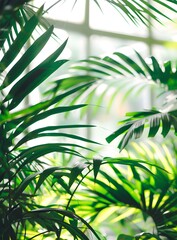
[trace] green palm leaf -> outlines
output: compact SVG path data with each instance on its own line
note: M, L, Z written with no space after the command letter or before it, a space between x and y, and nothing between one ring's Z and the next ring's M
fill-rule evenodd
M171 166L169 159L175 157L165 150L165 145L161 146L149 141L149 145L139 145L135 142L135 148L132 148L133 152L128 152L130 162L119 159L115 163L114 159L109 158L107 163L109 166L104 167L102 164L96 179L90 175L83 180L83 186L86 192L78 192L79 205L73 199L72 203L78 212L84 216L84 213L89 216L91 221L102 224L104 220L109 221L117 219L117 222L128 217L127 228L129 223L134 224L133 218L141 217L142 221L146 221L148 215L154 220L157 230L157 234L153 235L158 239L163 236L173 240L177 236L176 225L176 202L177 200L175 190L176 188L174 183L176 176L176 171L175 166ZM137 167L136 163L142 164L141 160L133 161L131 163L131 156L135 157L135 154L145 159L145 161L150 163L149 168L151 174L146 171L142 172L142 168ZM126 168L118 166L119 163L125 164L123 162L131 167ZM146 232L143 236L152 237L152 235ZM164 165L170 172L163 170ZM141 216L137 215L139 211L143 212ZM137 239L141 239L142 232ZM136 150L140 149L139 154ZM89 194L88 197L87 190Z
M136 56L138 57L139 62L134 60L128 56L122 53L118 52L114 52L114 54L112 57L108 56L101 58L103 59L96 57L91 57L87 60L83 60L80 65L86 63L87 65L84 69L88 71L91 73L93 69L100 69L98 73L104 73L101 76L104 80L104 75L108 75L113 78L118 77L118 75L122 75L126 77L132 76L135 77L139 74L139 77L143 76L150 81L148 82L151 83L150 79L151 80L158 84L159 82L164 85L168 87L168 90L173 90L177 89L177 84L175 78L176 80L177 71L173 66L173 70L172 68L172 64L173 65L171 61L165 62L163 64L159 63L157 59L154 56L150 57L152 64L147 63L143 58L138 52L136 52ZM79 66L73 66L73 69L77 68L79 70ZM100 76L101 75L94 75L92 74L92 75L96 77ZM84 68L80 68L81 70Z
M43 128L39 128L27 134L16 144L14 148L17 148L27 142L33 139L35 139L39 137L43 137L48 136L46 137L54 136L59 137L57 136L66 137L70 138L69 137L84 141L88 142L97 143L95 142L85 138L70 134L54 132L53 134L53 130L54 131L62 129L73 128L81 128L86 127L84 128L95 127L92 125L58 125L60 126L56 125L58 126L48 126Z
M72 236L78 237L81 239L85 240L89 240L89 239L86 234L82 231L78 227L73 224L69 224L67 221L63 221L63 217L61 216L64 216L74 220L79 221L85 225L94 235L97 239L101 240L101 239L91 226L82 218L76 214L70 211L66 211L62 209L56 208L42 208L31 211L25 214L25 218L28 219L28 217L35 219L40 222L40 225L42 225L46 228L46 225L49 224L47 227L49 230L49 231L54 230L58 238L60 238L59 228L54 227L57 225L62 227L66 229L70 232ZM43 220L42 224L41 224L40 219L44 219ZM54 222L51 220L55 219L55 223L51 223ZM52 229L51 230L51 226L52 224L54 228Z
M91 57L88 59L79 62L71 67L71 70L75 72L66 77L61 78L55 82L57 90L58 85L63 89L70 88L74 84L78 85L87 81L91 83L92 87L86 91L82 92L73 96L72 104L79 102L84 100L87 104L93 104L93 97L94 99L94 106L100 106L105 96L109 95L107 104L110 108L117 95L123 91L124 91L124 96L123 100L125 100L131 95L139 94L142 91L148 86L152 87L153 86L160 88L162 92L166 92L167 87L169 91L163 101L163 108L166 109L172 106L175 108L176 100L176 94L174 90L177 88L176 81L176 71L174 68L172 71L172 62L169 61L163 64L158 63L157 59L155 57L151 57L152 64L147 63L141 56L140 54L136 52L137 61L119 52L115 52L113 56L110 57L108 56L102 58L96 57ZM101 94L97 94L97 98L94 97L97 89L102 86L106 89ZM112 96L110 99L110 95Z
M118 1L114 0L110 1L111 0L106 0L106 2L107 2L120 12L124 17L128 18L132 22L136 24L140 22L144 23L142 24L148 25L149 21L148 16L149 16L155 20L160 22L158 18L159 16L163 16L165 18L170 19L170 14L168 15L164 14L162 10L161 12L158 8L163 7L173 12L176 12L175 5L177 2L173 0L166 0L165 2L161 0L154 0L152 3L148 1L142 0L144 1L138 1L128 0ZM100 9L102 9L102 0L94 0ZM156 5L153 4L155 3Z
M43 48L51 36L51 35L53 31L53 26L51 26L48 30L37 39L28 49L23 55L20 59L10 70L7 74L2 84L1 88L3 88L6 86L7 86L19 76L29 65ZM11 49L10 51L12 51Z
M169 61L160 64L154 56L150 57L151 63L147 62L137 51L136 53L136 60L124 54L119 52L115 52L112 56L107 56L102 58L96 57L91 57L88 59L79 62L73 65L71 69L74 70L76 69L80 71L78 78L78 80L74 83L79 84L86 81L88 79L93 80L95 88L103 84L107 86L107 93L110 87L112 92L114 86L114 92L116 97L116 93L125 89L125 96L138 93L143 90L145 86L150 86L154 85L161 89L162 92L166 92L168 88L168 97L164 98L163 104L165 104L165 108L171 104L173 107L176 103L176 95L175 91L177 88L177 80L176 82L177 71L174 67L173 62ZM73 73L70 77L62 78L56 83L57 86L59 82L64 89L69 81L74 82L73 80L77 78ZM90 102L91 98L88 92L85 98L88 103ZM98 103L102 100L100 95L100 100L98 95ZM111 103L113 100L111 98Z
M107 56L102 58L94 57L82 61L76 65L73 66L72 69L81 69L81 74L79 77L79 83L86 80L86 76L94 79L92 89L92 93L102 84L106 84L105 91L97 97L97 99L94 98L94 104L100 106L103 99L109 91L109 87L114 93L111 92L112 96L110 100L110 104L112 103L117 94L125 88L126 93L124 94L124 98L137 91L137 93L146 86L155 83L155 85L161 88L162 93L166 93L162 103L162 111L157 111L153 110L141 112L130 113L126 114L131 117L121 122L122 127L106 138L109 143L120 135L125 134L118 146L122 150L128 143L130 139L134 138L136 139L141 137L147 126L149 126L149 130L148 137L154 137L160 128L162 128L162 134L165 138L170 129L174 129L176 135L176 93L177 85L176 76L177 72L176 67L172 69L173 63L169 61L162 64L153 56L151 58L151 64L147 63L140 54L136 52L137 61L130 57L116 51L112 57ZM92 103L93 94L90 94L89 90L83 94L85 94L85 100L88 104ZM72 76L60 80L61 86L66 87L64 83L76 78L76 76ZM79 95L75 98L78 102ZM128 85L126 81L128 78ZM89 75L83 75L87 73ZM170 107L171 111L168 108Z
M121 151L124 147L125 148L129 141L134 137L135 139L141 137L145 128L145 127L149 127L149 130L148 137L154 137L157 133L161 126L162 130L161 134L162 134L164 138L172 128L173 129L176 136L177 132L177 127L176 129L177 123L176 112L163 113L161 112L156 111L151 111L141 112L137 112L126 114L131 117L121 122L122 124L123 122L123 126L121 127L116 131L105 139L109 142L113 141L114 139L123 134L125 134L124 135L119 143L118 147L119 147Z
M50 89L52 96L45 96L43 100L29 106L23 106L24 100L28 99L31 92L35 89L64 64L67 60L57 60L65 48L67 43L67 39L52 53L35 67L31 66L32 61L42 52L44 47L49 41L53 33L53 26L49 27L44 24L43 34L37 38L33 38L33 33L41 23L42 8L36 13L25 5L21 8L12 9L8 14L13 14L18 17L19 21L7 19L1 24L5 24L9 31L0 32L0 40L3 36L8 42L8 46L4 47L1 56L0 70L1 74L0 133L0 139L2 143L0 147L1 166L0 175L0 205L2 210L0 214L0 238L8 238L15 239L27 237L26 224L36 233L42 227L47 232L54 232L60 240L60 230L63 226L71 235L85 239L89 239L86 235L77 225L78 219L71 215L69 220L65 221L63 216L69 217L69 213L67 210L64 215L57 216L57 211L50 210L50 213L43 211L43 214L39 211L35 216L31 214L30 217L25 214L39 207L37 203L43 194L50 194L56 196L55 189L50 188L53 185L52 178L61 168L60 166L65 154L79 158L86 159L82 155L81 151L93 151L88 147L82 145L82 143L96 144L96 142L68 131L69 130L94 126L82 124L61 125L55 126L51 124L47 127L39 127L35 124L42 120L46 120L51 116L73 111L85 107L85 104L75 105L70 106L66 105L60 105L62 101L82 90L88 88L92 82L88 83L82 83L78 86L64 89L60 89L58 94L55 88ZM57 167L48 167L49 159L53 157L54 153L59 153L62 157L61 161L57 162ZM41 137L57 137L57 140L44 144L40 140ZM70 193L70 190L62 178L57 180L59 185ZM80 219L85 228L88 228L93 234L97 235L88 223ZM38 138L38 142L33 142L31 147L28 146L28 142ZM66 178L66 172L63 168L59 173ZM72 170L71 179L75 180L75 172ZM14 31L14 36L10 36L10 31ZM61 137L64 138L63 142L58 140ZM3 48L4 39L0 43ZM30 46L26 46L27 44L30 39ZM23 21L19 20L23 15Z
M38 17L34 15L25 25L25 27L18 35L18 36L8 50L4 55L2 59L1 60L0 70L1 72L6 69L9 65L15 58L24 45L27 41L31 35L38 23Z

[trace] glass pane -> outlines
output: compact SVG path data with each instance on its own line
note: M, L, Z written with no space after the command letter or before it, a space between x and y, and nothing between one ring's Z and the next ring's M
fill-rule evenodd
M55 6L50 9L46 15L48 17L52 19L65 21L68 22L80 23L83 22L85 13L85 0L76 0L78 1L72 0L60 0ZM35 0L34 3L35 6L40 7L43 3L44 5L44 9L46 10L50 8L53 4L57 2L57 0L52 0L48 1L44 0Z
M172 11L166 9L165 10L163 6L160 6L159 8L159 4L158 6L159 11L165 13L166 16L169 16L172 21L161 16L158 16L159 20L160 23L152 21L153 23L153 36L158 39L170 40L175 41L177 40L177 25L176 12L172 12ZM173 9L177 11L177 6L173 4L168 2L168 5L173 8ZM155 6L157 7L156 4Z
M75 32L69 32L68 47L71 51L71 60L82 59L86 57L87 55L87 40L86 36L85 36L82 34Z
M137 51L145 57L147 56L148 52L148 46L145 44L141 42L137 42L128 40L124 40L116 38L109 38L109 37L93 35L91 38L91 55L95 55L108 54L112 53L116 51L120 51L130 56L130 55L135 54L135 50Z
M172 60L176 61L177 57L177 45L176 43L172 44L174 43L169 43L167 42L166 44L162 45L155 45L153 48L153 55L158 59L162 61L165 61Z
M124 77L113 75L113 78L106 78L102 81L97 89L93 104L94 105L98 106L97 110L97 114L95 118L91 117L92 124L100 126L99 135L95 132L92 133L95 139L101 140L108 136L111 132L117 128L117 122L125 117L125 113L130 111L134 111L148 109L151 107L150 88L144 84L143 84L145 79L138 75L134 78L131 74ZM139 63L138 59L135 53L135 50L139 52L144 58L148 56L148 49L147 45L141 42L130 41L126 40L115 39L93 35L90 40L91 42L91 55L103 56L108 55L120 62L122 61L117 57L110 54L117 51L118 51L134 59L138 63ZM110 102L112 102L109 113L107 112L107 108ZM104 95L100 102L97 103L97 99L103 96ZM94 112L94 106L92 110Z
M95 1L90 1L90 26L91 28L110 32L114 32L119 33L131 35L142 36L146 36L147 30L146 32L146 27L141 24L139 25L141 26L136 26L132 23L130 21L128 22L124 19L122 15L113 7L108 3L105 1L103 1L101 6L102 10L102 12L98 7L94 2Z

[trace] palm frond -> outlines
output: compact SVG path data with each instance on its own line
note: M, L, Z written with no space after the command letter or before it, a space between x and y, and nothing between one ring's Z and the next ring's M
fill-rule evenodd
M46 157L54 153L71 155L76 157L83 158L81 151L92 151L90 148L86 147L86 143L96 143L96 142L73 133L68 132L67 130L94 127L90 125L78 124L52 125L52 121L47 127L38 127L38 123L53 116L86 107L86 104L69 106L67 105L60 105L63 99L67 98L85 88L86 89L92 83L84 83L70 89L60 89L58 94L54 88L50 97L44 97L42 101L38 100L35 104L29 102L29 106L24 104L37 88L68 60L62 59L58 59L65 48L67 43L67 39L52 53L39 62L34 66L31 64L34 58L37 58L53 34L53 26L44 28L42 35L37 38L31 38L34 32L40 23L42 8L38 12L27 17L20 28L15 33L14 39L10 39L7 47L5 41L1 44L5 46L1 52L0 73L0 85L1 95L0 110L1 114L0 119L0 139L2 143L0 147L1 168L0 175L0 205L2 210L0 214L1 222L0 238L9 238L16 239L23 234L23 238L26 233L25 227L26 221L34 231L37 223L36 232L38 232L38 226L45 229L46 232L54 232L56 237L60 228L64 227L71 235L85 239L89 239L84 232L78 228L77 224L74 226L70 223L64 221L62 216L58 216L56 211L50 210L42 213L30 214L30 212L37 208L37 202L42 194L42 190L51 193L51 183L52 174L60 168L49 168L48 161ZM42 143L39 139L48 137L53 138L63 138L64 140ZM80 219L86 228L96 234L92 228L87 223ZM9 31L5 37L8 42ZM73 217L75 224L79 219ZM30 38L31 46L27 44ZM8 26L10 32L12 26ZM70 213L66 210L65 215ZM60 186L64 186L63 181ZM28 213L30 216L25 217ZM58 224L57 228L55 223ZM72 221L72 215L70 220Z
M151 80L158 84L164 85L169 91L177 89L177 80L176 82L177 71L175 67L173 62L169 61L162 63L160 62L153 56L145 60L138 52L134 52L136 53L137 60L134 59L120 52L114 52L113 56L106 56L102 58L96 57L90 57L89 59L81 61L80 65L73 66L72 69L75 69L83 71L84 70L90 73L91 76L96 76L99 80L102 76L103 79L108 76L114 78L123 76L128 78L129 77L142 78L142 80L148 80L147 82L151 83Z
M134 138L136 139L141 137L147 126L149 128L148 137L154 137L157 133L160 127L162 129L160 134L162 134L164 138L169 133L170 129L173 129L176 136L177 132L177 124L176 111L167 113L159 112L160 111L151 110L153 111L140 112L128 113L129 118L121 122L124 125L105 139L109 142L110 142L121 135L124 134L124 135L119 143L118 147L121 150L126 147L126 146L131 139Z
M98 240L102 240L101 239L91 226L82 218L76 214L72 212L57 208L41 208L29 212L25 214L24 219L26 218L28 221L32 220L29 218L35 219L35 222L39 222L40 225L49 230L47 231L54 231L56 234L57 238L61 239L60 238L60 228L64 228L65 229L73 236L77 238L78 237L81 239L85 240L89 240L89 239L85 233L77 227L77 222L82 222L86 229L89 229ZM70 219L69 224L68 221L63 221L63 215L66 219L66 217Z
M14 42L4 54L1 60L1 71L4 77L4 79L1 84L1 90L6 92L6 88L8 87L8 92L6 96L2 98L1 108L6 108L7 112L2 115L1 124L6 124L6 131L8 131L8 135L9 143L14 141L19 134L21 134L28 128L29 128L37 122L55 114L66 112L85 107L86 105L54 107L56 103L58 104L62 99L67 97L85 87L89 84L85 84L68 91L64 91L58 95L54 94L56 89L53 90L54 97L52 96L51 98L39 103L20 110L21 111L15 111L16 108L23 103L24 99L36 88L60 67L66 60L56 60L62 52L66 45L67 40L62 44L49 56L46 59L26 73L24 72L29 66L34 58L37 57L50 38L53 32L53 27L48 28L38 39L34 40L31 45L17 61L15 61L17 56L23 49L24 45L35 29L39 22L39 18L33 15L26 23L22 31L20 31ZM37 135L41 137L48 136L60 136L68 138L72 138L85 141L91 141L75 135L63 133L53 133L49 132L45 133L45 128L43 134L38 135L37 133L31 134L21 139L15 148L16 149L27 141L34 139ZM12 132L10 131L14 130L14 126L16 126L16 130ZM54 109L51 109L52 105Z
M153 19L159 22L160 22L159 17L160 16L164 17L165 18L170 19L170 13L166 15L164 12L159 10L160 7L162 7L170 12L176 12L176 9L175 9L177 2L172 0L166 0L165 2L161 0L155 0L151 2L143 0L144 1L138 1L128 0L118 1L114 0L110 1L111 0L106 0L106 2L113 6L116 9L125 17L130 20L137 25L140 21L141 22L146 25L150 24L149 23L149 16ZM102 9L102 0L94 0L100 9Z
M12 45L11 44L18 34L19 30L19 28L22 29L27 19L28 19L26 15L24 14L23 9L24 4L28 2L29 1L10 1L12 2L6 1L1 1L0 11L1 19L2 19L0 25L0 48L2 48L6 40L8 43L8 45Z
M116 97L118 93L124 92L124 99L131 95L133 96L141 92L147 88L147 86L151 87L154 86L161 89L161 92L164 93L163 98L162 108L166 109L175 107L176 103L176 98L177 80L176 82L177 70L172 61L161 63L153 56L146 60L136 51L136 60L119 52L115 52L112 56L106 56L102 58L96 57L91 57L85 60L83 60L71 66L71 70L74 72L69 75L60 77L55 83L57 88L59 86L64 89L70 88L74 84L78 85L85 82L92 82L92 88L80 94L75 96L72 103L75 103L83 100L89 104L91 104L94 98L94 104L99 106L102 101L102 98L108 94L112 96L108 105L110 106ZM102 94L98 94L98 89L106 89ZM97 98L93 97L97 92Z
M172 127L176 135L176 103L177 99L176 95L177 83L176 79L177 71L173 62L169 61L161 64L153 55L150 59L151 63L143 59L143 58L137 51L136 53L137 61L119 52L115 52L112 56L107 56L102 58L96 57L92 57L77 64L72 67L73 70L79 70L80 74L78 77L74 74L68 77L67 76L55 82L56 86L60 86L65 89L70 87L69 82L72 83L79 84L86 81L94 83L91 88L76 96L72 103L74 103L83 98L89 104L93 104L93 97L99 87L103 85L105 90L101 94L97 94L97 98L94 97L94 104L99 106L102 101L110 91L111 96L109 106L110 106L114 99L120 91L125 90L124 97L125 99L130 95L142 90L147 86L153 84L161 88L162 96L161 94L162 101L161 110L157 111L152 109L152 110L136 113L128 113L127 115L132 117L120 123L124 125L112 134L106 138L108 142L110 142L123 133L125 134L118 147L122 150L132 137L140 138L146 126L149 126L149 137L154 137L157 133L160 127L162 127L162 134L164 138Z
M85 214L91 219L89 220L102 225L104 221L117 221L117 223L127 218L126 227L128 223L135 224L132 219L140 217L142 221L146 221L150 216L153 220L150 226L148 222L150 228L145 230L139 228L139 231L147 231L156 226L157 234L154 235L158 240L161 236L169 239L173 239L177 236L177 232L175 227L176 223L176 202L177 200L175 191L176 187L175 181L176 175L176 170L174 165L174 171L171 171L171 163L165 158L174 157L176 156L169 156L164 147L149 142L149 145L140 146L135 143L137 147L134 153L128 152L129 160L130 161L132 156L136 153L138 156L137 148L140 147L140 156L144 157L144 162L150 163L149 167L150 173L146 170L142 172L143 169L136 166L136 162L142 164L142 160L128 162L124 159L107 159L106 168L102 164L96 179L90 175L83 180L83 187L85 188L85 192L78 192L76 195L78 200L73 200L71 204L79 214ZM120 161L123 165L127 163L129 167L118 167ZM145 232L144 235L152 237L151 233ZM165 165L170 172L163 170ZM139 215L141 211L142 215ZM152 155L150 159L150 154Z
M2 48L4 52L5 51L7 47L11 45L14 41L18 34L31 17L35 15L38 16L38 24L39 28L42 28L46 30L50 27L50 25L47 21L42 15L44 14L43 7L42 5L36 12L36 8L32 7L34 6L28 3L32 0L20 0L18 1L1 1L0 12L1 19L0 28L0 48ZM35 37L32 33L31 38ZM7 42L7 46L3 45Z

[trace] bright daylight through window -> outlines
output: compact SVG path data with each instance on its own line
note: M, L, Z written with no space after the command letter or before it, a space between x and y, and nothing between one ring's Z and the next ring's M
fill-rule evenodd
M97 5L96 2L87 0L73 0L67 1L63 0L57 1L47 1L38 0L32 2L39 7L44 3L44 7L46 11L46 16L49 22L54 25L56 33L60 40L64 40L68 35L69 37L67 48L64 53L66 58L69 58L71 62L78 59L83 59L89 56L105 56L117 51L121 52L131 57L136 58L135 50L145 58L155 54L162 62L170 58L175 59L176 55L176 46L177 30L175 22L171 22L167 19L163 19L164 23L162 24L153 20L150 15L148 18L147 26L140 22L136 25L131 22L123 12L119 11L119 12L106 1L101 1L100 6ZM124 89L122 88L113 104L109 113L111 117L107 118L104 107L109 101L114 92L114 86L108 89L106 84L102 83L97 89L96 94L100 95L105 92L104 97L97 109L97 113L96 117L92 118L93 110L89 110L87 119L89 123L97 124L97 123L109 131L112 131L111 126L115 127L116 122L112 122L112 119L120 119L124 116L126 112L138 109L150 109L153 105L153 94L150 89L144 89L141 94L146 97L142 98L141 102L135 98L136 94L135 94L128 103L124 101ZM165 9L166 13L169 12L175 17L175 14L170 12L171 11ZM50 47L55 49L55 43L53 42ZM140 80L139 89L143 88ZM163 11L165 7L161 6L160 10ZM103 136L108 133L103 130ZM134 85L130 91L134 92ZM89 131L88 135L90 135L91 129L86 129ZM163 24L167 24L169 27L164 26ZM58 5L54 5L58 1ZM115 81L115 87L117 84L115 79ZM131 79L129 83L131 86ZM96 134L94 137L98 137Z

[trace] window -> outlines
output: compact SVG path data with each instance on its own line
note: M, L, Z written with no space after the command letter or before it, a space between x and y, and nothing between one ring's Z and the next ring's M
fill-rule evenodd
M171 57L175 58L177 46L175 42L177 37L177 30L176 23L166 19L164 23L169 25L168 32L163 32L168 28L159 23L154 23L149 17L149 26L147 27L140 23L138 27L126 19L111 6L103 1L101 6L103 11L100 10L96 3L92 0L72 0L58 1L59 3L54 7L50 9L50 6L57 1L52 1L46 1L45 8L49 10L46 16L49 22L55 26L57 32L62 39L62 32L69 35L68 49L67 56L72 60L82 59L92 55L100 56L111 53L115 51L121 51L126 54L133 56L135 50L139 52L143 57L147 57L154 53L158 59L159 58L165 60ZM107 117L105 113L104 105L110 97L111 91L106 96L102 105L96 119L88 116L88 121L93 123L102 122L105 128L111 130L116 128L114 126L120 117L124 116L124 113L129 111L130 106L124 103L120 103L121 93L119 93L116 102L113 106L108 121L105 120ZM142 94L145 94L144 101L140 102L135 96L131 102L131 109L146 109L151 107L152 103L152 95L149 90L145 90ZM44 1L37 0L33 2L39 7ZM98 95L102 93L104 86L101 87ZM111 113L114 120L114 124L111 119Z

